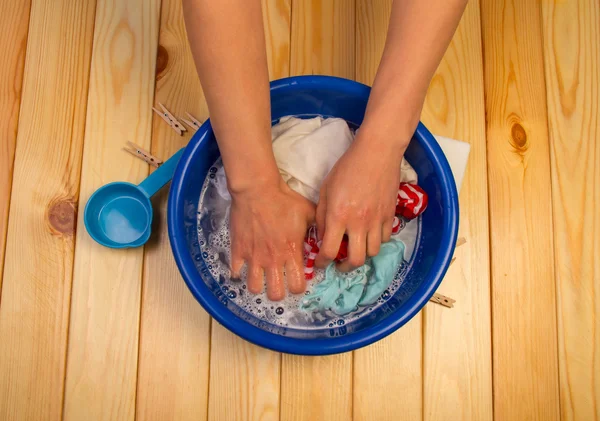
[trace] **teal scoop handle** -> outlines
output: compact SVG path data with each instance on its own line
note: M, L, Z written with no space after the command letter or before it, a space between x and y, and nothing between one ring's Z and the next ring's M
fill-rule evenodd
M161 165L142 182L138 187L147 197L151 197L172 179L175 170L179 160L185 148L182 148Z

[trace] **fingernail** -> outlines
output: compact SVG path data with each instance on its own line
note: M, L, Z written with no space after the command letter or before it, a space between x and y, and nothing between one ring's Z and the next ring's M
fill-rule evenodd
M273 291L267 290L267 297L272 301L279 301L283 300L284 297L285 299L285 293L281 291Z

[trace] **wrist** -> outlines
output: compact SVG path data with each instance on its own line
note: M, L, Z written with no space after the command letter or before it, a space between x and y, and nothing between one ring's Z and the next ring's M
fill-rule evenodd
M394 142L397 147L406 149L418 125L422 110L426 91L415 84L411 84L397 80L397 75L384 72L379 72L370 95L362 126L380 138L385 138L390 142ZM395 86L391 90L389 86Z
M273 162L257 162L258 166L251 162L246 162L234 168L229 168L225 165L227 177L227 186L229 191L232 196L237 196L247 194L253 194L279 186L281 180L281 176L273 159Z
M370 104L367 108L361 129L364 128L371 133L387 139L392 142L397 146L406 148L415 131L419 121L422 107L393 106L392 104Z
M378 155L384 154L396 158L401 159L405 152L411 140L414 133L414 129L406 129L396 126L384 124L377 124L373 121L369 122L365 121L358 131L355 141L359 146L365 146L368 150L377 151Z

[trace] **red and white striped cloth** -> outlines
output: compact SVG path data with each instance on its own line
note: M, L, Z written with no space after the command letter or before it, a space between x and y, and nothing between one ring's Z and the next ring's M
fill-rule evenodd
M316 230L316 228L313 224L309 229L305 238L304 245L304 255L306 262L304 268L305 280L311 280L314 276L314 265L317 254L318 255L320 243L318 241Z
M418 185L406 183L401 183L398 190L396 209L396 215L400 215L406 219L410 220L415 218L424 212L428 204L428 196Z
M397 234L402 228L402 224L400 220L396 215L393 220L392 234Z
M398 190L395 216L393 222L392 234L398 234L407 223L404 221L414 219L424 212L428 204L428 196L418 185L406 183L401 183ZM316 257L320 249L321 243L318 239L316 228L313 224L309 229L305 238L304 245L304 256L306 260L304 271L306 280L311 280L314 276L314 266ZM344 235L337 255L335 261L340 262L347 258L348 250L348 236Z
M311 280L314 276L314 266L316 257L320 251L321 241L318 241L316 228L313 224L309 229L304 242L304 255L306 262L304 268L305 280ZM347 258L348 241L348 237L344 235L337 255L335 259L336 262L341 262Z

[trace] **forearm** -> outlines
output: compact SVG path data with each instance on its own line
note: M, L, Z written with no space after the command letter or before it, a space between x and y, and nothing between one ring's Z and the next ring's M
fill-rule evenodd
M191 48L210 113L211 123L215 132L227 174L230 190L240 190L261 180L277 181L278 173L272 150L270 130L270 105L267 62L260 0L183 0L185 20Z
M404 151L419 120L428 86L449 44L459 22L467 2L466 0L395 0L393 4L386 43L380 65L374 82L363 125L372 133L377 133L377 137L389 142L397 142L394 146Z

